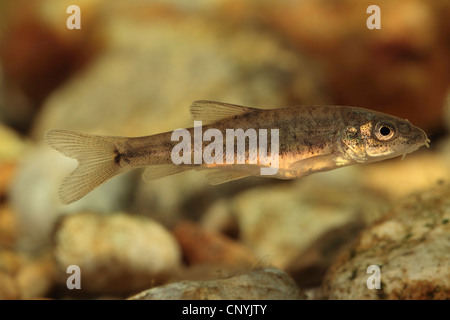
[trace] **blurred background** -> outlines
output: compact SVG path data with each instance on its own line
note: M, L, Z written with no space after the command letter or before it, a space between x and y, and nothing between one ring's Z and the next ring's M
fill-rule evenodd
M309 297L321 297L322 278L340 253L347 252L358 235L408 195L448 184L450 154L448 96L450 81L450 2L446 0L400 0L394 1L340 0L247 0L125 0L17 1L0 1L0 298L29 298L124 297L152 286L182 279L203 279L259 266L270 265L285 271L301 289L309 290ZM430 150L419 150L402 161L398 159L368 166L349 167L295 181L282 181L254 178L211 187L201 172L190 172L147 183L135 172L115 178L76 203L66 206L59 203L56 191L63 177L73 170L75 163L47 147L42 140L47 129L62 128L91 133L130 136L150 135L192 125L189 113L190 102L198 99L213 100L264 108L304 105L348 105L369 108L405 118L426 131L432 141ZM81 266L84 290L75 293L65 287L67 265ZM381 7L381 30L368 30L366 8L374 4ZM67 6L77 4L81 10L81 30L66 28Z

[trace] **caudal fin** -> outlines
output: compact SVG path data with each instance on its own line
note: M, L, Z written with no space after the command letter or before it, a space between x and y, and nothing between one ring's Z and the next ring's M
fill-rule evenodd
M68 204L78 200L104 182L118 174L128 170L120 165L116 160L119 149L116 143L125 138L93 135L66 130L51 130L46 133L45 138L49 145L63 154L74 159L78 160L78 167L68 176L63 181L59 189L59 195L60 199L63 203Z

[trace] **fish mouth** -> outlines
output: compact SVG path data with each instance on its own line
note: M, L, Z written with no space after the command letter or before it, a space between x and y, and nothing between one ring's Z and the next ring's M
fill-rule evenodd
M404 152L402 156L401 160L404 160L405 159L407 154L411 153L419 149L420 147L425 146L428 148L430 148L430 145L431 141L425 134L426 139L424 140L423 144L415 146L413 146Z
M424 145L428 148L430 147L429 144L430 142L431 144L431 142L424 130L423 130L419 128L418 128L422 137L421 137L423 142L419 147L419 148Z

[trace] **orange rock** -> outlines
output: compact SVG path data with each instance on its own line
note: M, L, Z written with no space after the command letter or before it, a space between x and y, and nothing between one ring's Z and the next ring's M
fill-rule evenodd
M186 281L176 282L150 289L137 294L129 298L129 300L234 300L302 300L306 298L305 294L286 273L278 269L272 268L266 268L264 269L258 269L218 278L207 281Z
M0 300L14 300L19 298L19 292L17 284L13 278L11 276L4 272L0 271Z
M8 273L9 274L14 275L20 268L22 264L22 257L16 252L9 250L0 250L0 270L1 270Z
M234 266L221 263L217 264L203 263L205 264L197 264L178 269L178 271L173 277L169 279L168 283L177 282L186 280L193 281L198 281L213 280L219 277L223 278L225 277L232 276L239 273L248 272L252 271L253 267L251 266Z
M51 290L55 283L55 263L51 255L46 255L25 265L24 267L20 269L15 278L15 279L20 290L20 295L22 299L31 299L43 297Z
M200 264L209 263L213 264L242 265L250 265L255 264L256 260L252 252L237 242L221 234L206 230L197 224L192 222L182 222L176 226L173 232L178 241L189 264Z
M17 168L17 164L13 162L8 162L4 163L0 163L0 196L4 196L6 193L12 180Z
M65 288L68 277L67 268L72 265L80 267L81 285L81 293L91 293L111 295L127 294L141 290L151 285L163 282L173 275L180 265L181 253L178 244L172 234L157 222L151 219L123 213L118 213L106 215L86 212L66 216L61 220L54 233L54 256L57 263L57 280ZM73 295L79 290L67 290L66 293Z
M18 238L18 223L17 218L13 210L8 206L5 205L0 207L0 246L7 247L12 247L16 242Z
M450 196L450 188L447 184L414 194L398 202L386 215L363 231L349 250L345 251L329 268L323 282L324 297L335 300L371 300L386 299L393 300L416 299L450 299L450 270L449 266L450 256L450 239L448 235L450 231ZM378 266L380 279L370 278L374 274L374 269L369 271L368 266ZM379 280L380 287L375 290L369 289L369 283L375 284Z

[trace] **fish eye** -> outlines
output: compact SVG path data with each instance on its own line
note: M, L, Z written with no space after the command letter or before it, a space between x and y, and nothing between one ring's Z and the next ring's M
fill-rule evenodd
M374 133L377 139L381 141L387 141L393 138L393 137L395 133L395 128L391 123L382 121L384 122L380 122L375 126Z

